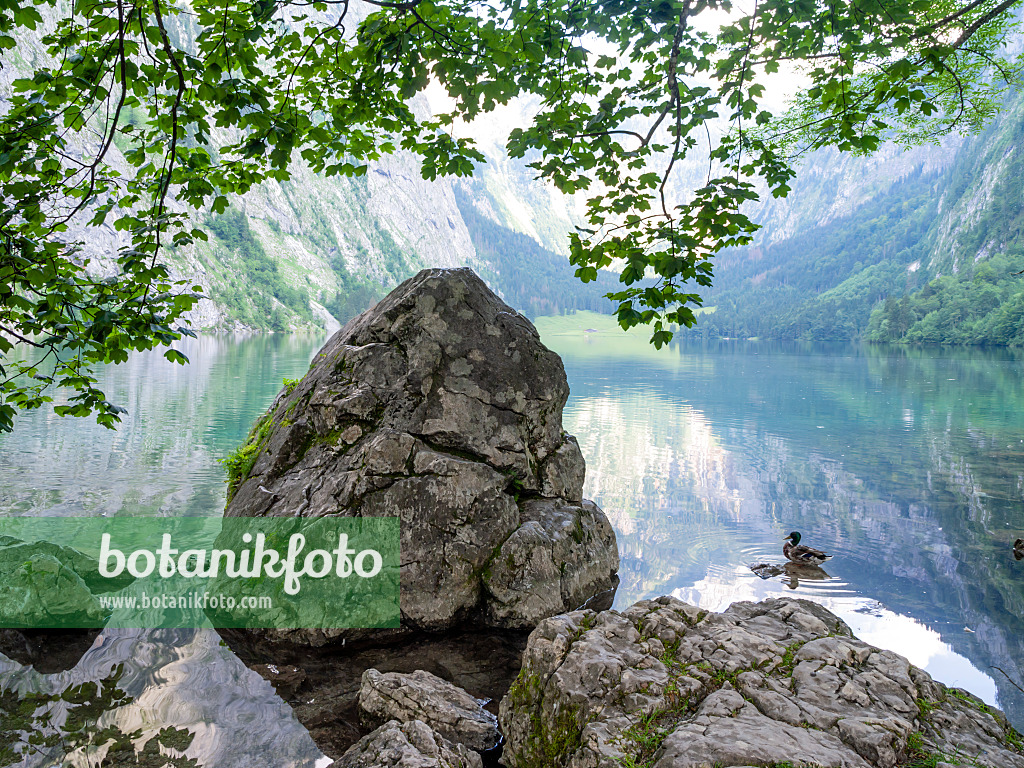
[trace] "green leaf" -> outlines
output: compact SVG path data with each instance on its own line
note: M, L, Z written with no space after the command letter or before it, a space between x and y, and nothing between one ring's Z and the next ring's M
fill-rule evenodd
M187 357L179 351L173 349L169 349L164 352L164 357L169 361L183 365L187 364L189 361Z

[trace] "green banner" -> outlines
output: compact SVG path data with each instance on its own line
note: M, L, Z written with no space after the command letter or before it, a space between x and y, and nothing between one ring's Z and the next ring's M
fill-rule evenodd
M399 522L397 518L185 518L0 517L0 628L183 628L214 627L289 629L388 628L399 627Z

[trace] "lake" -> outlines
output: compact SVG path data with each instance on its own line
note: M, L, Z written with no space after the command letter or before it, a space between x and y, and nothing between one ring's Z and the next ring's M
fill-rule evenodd
M733 601L794 594L823 603L846 621L862 639L903 654L945 683L963 687L1004 709L1019 729L1024 723L1024 697L1006 677L1024 686L1024 561L1014 561L1010 545L1024 531L1024 356L1015 351L916 349L754 342L680 343L655 352L642 333L622 334L609 317L582 313L537 321L545 342L563 357L572 392L565 414L565 428L577 436L588 465L585 493L605 510L616 529L622 561L616 607L665 592L718 611ZM205 336L181 345L193 363L180 368L148 352L101 373L109 398L130 410L117 432L42 411L19 416L14 435L0 437L0 515L220 515L225 500L224 472L217 461L240 443L287 378L300 378L325 335L269 336ZM212 631L105 632L73 670L46 676L8 660L0 663L5 688L54 694L82 680L114 679L133 699L105 713L102 723L151 734L170 725L196 734L186 754L205 765L315 765L321 753L270 684L239 662ZM749 566L782 563L782 539L791 529L802 532L805 542L835 555L816 580L782 573L761 578Z

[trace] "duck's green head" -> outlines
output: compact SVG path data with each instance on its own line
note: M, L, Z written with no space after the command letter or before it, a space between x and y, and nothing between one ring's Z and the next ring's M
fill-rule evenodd
M798 544L801 538L801 533L794 531L788 534L784 539L784 541L790 541L795 546Z

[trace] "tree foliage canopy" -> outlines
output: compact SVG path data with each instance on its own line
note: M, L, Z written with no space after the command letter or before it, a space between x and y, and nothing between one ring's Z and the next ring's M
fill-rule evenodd
M740 6L721 0L74 0L0 0L0 51L7 69L20 51L41 50L43 63L12 83L0 121L0 355L18 342L38 352L36 358L4 359L0 372L0 429L10 429L15 407L37 407L55 382L78 390L59 413L96 414L109 427L121 411L96 388L90 364L124 360L129 351L163 345L188 332L179 319L199 299L198 288L171 279L160 249L206 237L188 224L188 208L225 211L230 193L243 193L266 179L284 180L297 157L322 174L364 174L367 162L400 147L421 156L424 177L471 173L484 156L452 128L524 93L539 96L541 108L527 128L513 131L507 148L562 191L586 193L589 227L571 235L571 258L582 281L593 280L604 265L621 264L621 289L613 294L623 327L649 322L657 347L672 337L667 324L692 324L700 286L711 284L713 256L723 248L748 242L756 227L742 209L761 194L786 195L798 154L822 146L869 153L885 140L922 142L955 130L974 131L996 111L1001 91L1016 79L1016 64L1001 47L1023 0L750 0ZM98 278L75 246L83 225L109 225L130 235L112 273ZM777 116L766 106L766 79L785 66L800 74L803 87L792 110ZM447 115L423 116L408 101L432 80L446 87L455 107ZM707 172L696 186L673 180L686 157L697 152L707 161ZM115 144L125 161L112 162Z

